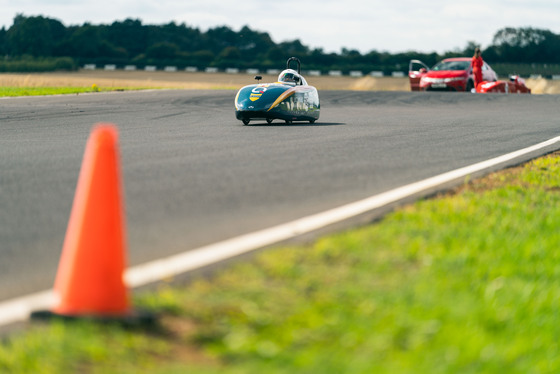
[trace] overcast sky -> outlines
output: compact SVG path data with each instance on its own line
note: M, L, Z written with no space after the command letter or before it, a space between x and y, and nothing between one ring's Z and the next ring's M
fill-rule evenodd
M402 52L412 50L424 52L443 52L465 47L471 40L484 47L490 45L495 32L504 27L530 27L547 29L560 35L560 0L469 0L465 1L431 0L424 1L412 0L245 0L72 0L0 0L0 27L8 28L12 25L14 16L19 13L29 16L40 15L60 20L64 25L80 25L86 22L97 24L109 24L116 20L131 18L142 20L143 24L161 24L173 21L206 30L212 27L226 25L237 31L246 24L252 29L269 33L275 42L298 39L309 48L322 48L327 52L340 52L341 48L356 49L363 53L373 50L395 52Z

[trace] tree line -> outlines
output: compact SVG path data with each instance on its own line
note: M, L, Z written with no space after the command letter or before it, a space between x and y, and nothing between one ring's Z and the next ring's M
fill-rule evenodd
M392 53L373 50L364 54L356 50L343 48L339 53L327 53L321 48L310 49L298 39L275 43L268 33L254 30L246 26L237 32L226 26L211 28L204 32L197 28L173 22L159 25L148 25L137 19L128 19L107 24L95 25L88 23L66 26L58 20L41 16L26 16L18 13L14 18L12 27L0 29L0 56L4 56L4 62L49 59L58 59L60 68L76 67L87 63L125 65L130 64L139 65L172 66L216 67L222 69L230 67L267 69L276 68L289 56L297 56L304 61L306 69L348 71L352 70L371 71L406 71L410 59L419 59L431 66L443 58L458 56L471 56L477 44L470 40L464 48L440 54L411 51L399 53ZM533 28L508 28L496 31L492 44L483 51L484 59L490 63L560 64L560 36L548 30Z

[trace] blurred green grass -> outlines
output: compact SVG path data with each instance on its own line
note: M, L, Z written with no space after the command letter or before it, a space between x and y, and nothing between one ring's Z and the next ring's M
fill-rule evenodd
M14 87L0 86L0 97L38 96L51 95L72 94L116 91L135 90L139 90L144 88L104 87L97 87L96 85L92 85L92 87Z
M228 266L211 277L198 279L184 286L164 285L156 292L136 296L136 305L161 314L160 325L149 330L129 329L86 322L33 325L23 333L8 337L0 347L0 371L10 373L185 373L560 373L560 314L560 254L558 250L560 239L560 152L472 181L450 193L410 205L389 214L381 222L322 238L308 245L278 248L259 253L251 259Z

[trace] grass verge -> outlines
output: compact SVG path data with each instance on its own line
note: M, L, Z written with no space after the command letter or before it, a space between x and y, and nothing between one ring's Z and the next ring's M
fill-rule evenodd
M560 207L560 152L468 183L452 192L404 207L375 224L322 238L308 245L273 249L222 270L209 279L200 279L182 287L163 286L158 292L138 295L136 305L162 314L160 325L148 331L86 322L34 325L22 334L6 339L0 347L0 371L11 373L139 373L436 373L551 373L560 371L560 286Z
M9 97L32 96L58 95L67 94L76 94L85 93L104 92L133 90L139 90L144 88L116 87L100 87L93 85L90 87L0 87L0 97Z

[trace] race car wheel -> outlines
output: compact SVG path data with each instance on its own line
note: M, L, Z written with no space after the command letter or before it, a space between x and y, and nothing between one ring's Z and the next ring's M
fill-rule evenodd
M248 125L250 122L250 120L248 119L243 119L242 121L244 125Z
M292 121L290 120L285 120L285 123L288 124L292 124Z
M266 121L269 125L270 124L273 122L273 119L269 118L267 118Z
M314 120L309 120L310 125L311 124L314 124L316 120L312 119Z

